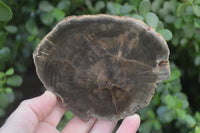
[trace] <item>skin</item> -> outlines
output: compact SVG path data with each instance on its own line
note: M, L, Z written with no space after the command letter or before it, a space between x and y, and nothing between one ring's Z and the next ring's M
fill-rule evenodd
M43 95L27 100L23 101L18 107L10 116L5 123L0 129L0 133L15 133L13 132L22 133L60 133L56 128L64 113L66 111L61 105L58 101L56 96L52 93L50 91L46 91ZM112 132L115 127L117 123L117 121L109 122L110 121L98 120L96 118L92 118L88 121L84 121L75 116L71 119L71 120L64 128L61 132L62 133L112 133ZM117 131L117 133L136 133L139 127L140 123L140 119L139 115L135 114L132 116L130 116L124 119L124 120L120 126Z

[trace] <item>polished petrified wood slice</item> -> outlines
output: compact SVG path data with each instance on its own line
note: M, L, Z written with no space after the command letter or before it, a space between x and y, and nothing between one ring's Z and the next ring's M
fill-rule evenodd
M160 35L141 21L131 18L106 15L84 15L82 16L75 16L67 17L56 25L50 33L45 36L38 46L33 55L37 73L40 79L46 88L61 97L64 106L82 119L87 120L91 117L97 117L98 119L113 120L117 120L133 114L135 111L148 105L153 95L158 82L169 78L170 72L168 57L169 57L169 50L166 42Z

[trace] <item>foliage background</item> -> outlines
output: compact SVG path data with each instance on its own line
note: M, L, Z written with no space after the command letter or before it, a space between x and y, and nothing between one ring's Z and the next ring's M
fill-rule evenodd
M34 68L32 58L32 53L40 41L56 24L66 16L72 15L93 14L99 14L99 13L133 17L142 20L162 35L168 42L171 53L170 57L172 74L169 80L159 83L154 96L149 106L139 111L142 121L140 128L138 132L143 133L200 133L200 47L200 0L184 0L180 1L176 0L93 0L52 0L48 1L34 0L0 0L0 124L2 125L9 115L23 99L30 98L39 95L44 91L40 82L37 78ZM71 118L73 114L68 111L65 114L58 128L61 129Z

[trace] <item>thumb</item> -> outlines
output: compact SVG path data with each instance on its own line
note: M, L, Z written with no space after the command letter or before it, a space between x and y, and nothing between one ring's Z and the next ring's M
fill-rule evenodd
M48 91L47 90L44 94L38 97L31 99L23 101L17 108L10 116L7 120L5 124L1 127L0 132L12 133L16 132L21 133L33 133L39 122L47 116L55 106L57 101L56 96L52 93Z
M116 133L136 133L137 129L138 130L140 123L140 118L138 114L134 114L133 116L130 116L124 119L124 120L120 126Z

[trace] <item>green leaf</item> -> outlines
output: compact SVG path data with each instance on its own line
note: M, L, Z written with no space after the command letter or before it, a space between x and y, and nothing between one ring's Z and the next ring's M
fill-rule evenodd
M0 80L5 77L5 73L4 72L0 72Z
M193 16L189 15L185 15L187 16L184 16L183 20L187 23L187 26L189 24L191 28L193 25L193 18L194 20Z
M102 1L97 1L94 8L95 8L96 12L98 12L104 8L105 7L105 3Z
M194 25L196 28L200 28L200 18L194 18Z
M39 9L45 12L49 12L53 11L54 7L47 1L41 1L39 4Z
M144 133L150 133L151 130L153 126L154 122L153 120L148 120L144 122L143 122L140 127L141 128L141 132Z
M165 16L169 14L169 11L167 9L163 8L159 9L159 16Z
M107 13L110 14L116 15L116 11L115 13L113 2L108 2L106 8L107 6Z
M181 18L177 18L175 21L174 25L176 29L181 29L183 26L183 20Z
M181 108L185 109L188 108L189 104L188 99L187 101L187 96L183 93L176 93L175 97L176 96L179 100L178 102L181 102L182 104Z
M13 68L9 68L6 72L7 73L5 74L9 76L14 74L14 69Z
M57 8L59 8L61 10L67 10L67 12L70 8L71 2L69 1L63 0L59 2L57 6Z
M163 36L166 41L167 41L171 40L173 35L172 35L171 31L170 31L167 29L162 29L157 32L159 33Z
M114 3L114 6L113 6L116 13L119 14L120 14L121 4L117 3Z
M168 81L173 81L179 79L181 75L181 73L179 69L175 68L176 69L173 69L169 79Z
M183 28L185 37L188 38L192 38L195 33L196 30L194 26L193 22L189 23L187 23ZM188 34L189 33L191 34Z
M54 15L51 13L46 13L41 15L41 19L43 23L43 24L48 25L48 26L52 24L54 19Z
M6 47L2 47L4 48L0 49L0 62L5 62L9 60L10 58L10 49Z
M7 90L8 92L5 91L7 95L8 99L10 103L14 102L15 98L15 94L11 91L13 90ZM8 88L9 88L9 87L8 86Z
M22 84L22 80L21 76L17 75L13 75L15 76L12 76L8 78L7 79L7 84L14 87L18 87Z
M17 30L18 30L16 26L12 25L9 25L5 27L6 31L10 33L14 33L13 34L17 32Z
M169 123L175 119L176 117L176 113L173 111L175 110L169 109L165 106L159 106L158 110L157 108L158 119L163 123Z
M126 4L120 7L122 8L120 10L122 14L126 14L131 12L132 10L133 12L133 7L130 5Z
M141 16L145 17L147 13L151 10L151 2L148 0L144 0L140 3L139 7L139 11L140 15L143 15Z
M190 127L194 127L196 123L195 119L190 115L186 115L185 120L189 125Z
M200 56L196 56L194 60L194 62L195 66L199 66L200 64Z
M9 102L10 104L8 97L6 93L0 93L0 108L4 108L4 110L7 106L8 108Z
M154 128L157 130L161 130L162 125L161 124L158 120L155 120L154 123Z
M197 5L193 5L192 7L195 15L199 17L200 17L200 6Z
M176 117L174 110L168 110L168 111L164 113L164 118L166 123L169 123L173 121Z
M177 108L176 111L178 117L183 120L186 118L186 110Z
M53 11L53 14L57 21L61 21L65 16L65 12L64 12L61 10L57 8L56 7Z
M152 110L148 110L147 113L147 114L149 118L150 119L154 119L155 118L155 114Z
M193 4L200 4L200 0L191 0L195 3Z
M89 0L85 0L85 3L88 9L92 12L94 12L94 8L91 1Z
M173 12L173 14L176 10L176 6L177 2L173 1L165 1L163 5L164 6L164 10L165 9L169 12Z
M183 107L183 101L179 100L181 99L175 99L177 100L176 103L176 108L180 108Z
M165 18L165 22L170 23L174 23L176 19L176 16L172 15L166 15Z
M159 21L157 24L157 26L156 31L160 30L164 28L164 26L162 22L163 21Z
M198 119L196 120L200 122L200 112L195 112L195 119Z
M186 8L185 13L186 15L191 16L193 17L194 13L193 10L192 5L188 5Z
M165 97L165 101L166 103L168 108L172 108L176 106L176 102L174 97L170 95L168 95Z
M182 3L184 4L180 4L178 7L176 14L177 16L181 16L185 10L188 5L187 3Z
M5 90L6 93L12 93L13 92L12 88L8 87L6 87Z
M133 8L136 9L137 9L140 4L142 0L129 0L129 1L131 4L132 6L133 4Z
M26 22L25 26L27 30L29 33L35 35L39 33L37 32L39 32L36 24L34 20L30 19Z
M154 0L152 3L152 10L153 12L157 12L161 7L159 6L161 6L161 2L157 0Z
M13 16L12 10L2 1L0 1L0 21L8 21L12 19L12 14Z
M187 0L187 1L189 4L193 4L193 0Z
M144 18L141 16L137 14L133 14L133 18L138 19L144 21Z
M0 79L0 93L3 92L3 84L4 84L2 79L1 81Z
M200 127L198 126L196 126L195 129L195 133L200 133Z
M185 46L188 42L189 41L185 38L182 38L180 41L181 46Z
M156 29L158 24L159 20L156 14L155 14L151 12L149 13L147 13L146 18L146 22L147 24L155 29Z
M0 49L3 47L4 43L6 40L6 38L8 34L7 32L0 31Z

